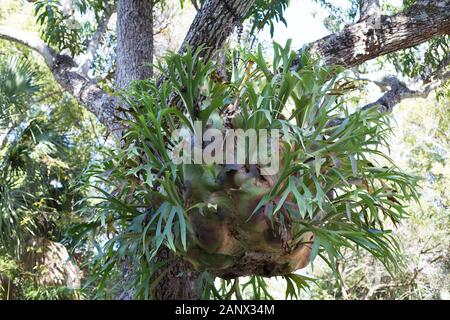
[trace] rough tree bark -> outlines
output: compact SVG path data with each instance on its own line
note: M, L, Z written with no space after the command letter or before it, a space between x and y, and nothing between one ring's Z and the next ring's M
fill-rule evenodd
M193 21L181 47L179 52L184 52L188 43L192 48L196 48L203 44L205 48L202 55L208 60L216 50L221 47L234 30L237 25L241 24L241 20L253 4L255 0L211 0L205 2Z
M450 0L433 1L423 0L419 0L410 9L392 16L379 16L380 20L374 25L370 19L366 19L355 24L346 27L341 31L323 38L311 44L312 51L318 53L321 58L328 64L338 64L348 67L352 67L382 55L418 45L436 36L450 34Z
M101 89L96 82L77 70L76 64L72 58L68 56L59 54L33 33L19 31L6 28L0 28L0 38L18 43L30 48L38 53L43 57L46 64L53 74L56 80L61 86L64 89L95 115L98 120L111 132L118 132L119 127L114 117L115 110L118 100Z
M153 74L149 64L152 63L153 51L153 0L119 0L117 6L117 18L116 27L117 37L116 80L115 82L118 88L126 88L132 81L148 79ZM121 262L122 273L122 277L120 282L116 299L123 300L133 299L134 291L127 286L133 276L135 268L132 263L131 258Z
M187 43L194 49L202 45L206 47L202 54L207 60L221 46L233 31L236 25L241 23L241 18L248 10L254 1L244 0L214 0L205 2L193 22L179 52L185 51ZM129 2L139 2L132 5L127 2L126 8L123 0L119 2L117 11L118 17L117 31L118 35L117 64L117 84L123 88L132 80L141 79L143 75L149 75L149 69L142 69L142 64L145 60L145 54L148 50L152 51L152 36L152 32L144 32L146 25L142 23L138 23L134 20L141 14L143 9L141 1L137 0ZM195 284L197 277L197 273L192 271L190 264L180 259L174 259L164 271L165 275L159 282L155 291L157 299L195 299L199 298L198 294L195 289ZM172 260L173 255L168 249L163 249L157 257L161 260ZM129 266L125 266L125 280L132 276L132 270L128 270ZM124 298L130 297L129 291L123 290L119 297ZM132 24L132 28L127 28L127 24Z
M125 88L132 80L141 80L150 78L152 74L152 70L151 65L153 57L153 0L119 0L117 7L117 37L116 84L121 88Z

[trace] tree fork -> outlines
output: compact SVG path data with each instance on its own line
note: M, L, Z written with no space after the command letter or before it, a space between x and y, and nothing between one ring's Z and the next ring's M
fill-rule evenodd
M418 45L434 37L450 34L450 0L418 0L412 7L405 11L391 16L380 16L379 28L375 28L367 19L347 27L340 31L311 43L310 48L329 64L340 64L346 67L353 67L369 60L388 53ZM114 118L114 114L118 103L117 99L109 95L98 86L95 82L69 66L64 68L60 67L54 68L54 64L60 55L34 35L26 32L20 32L0 27L0 38L22 44L41 54L52 71L58 83L98 118L100 122L108 128L110 132L116 132L116 136L120 138L120 128ZM205 57L209 57L223 45L223 41L228 37L239 22L236 17L242 17L254 2L253 0L228 0L228 6L223 5L222 0L207 0L197 14L185 38L184 43L179 52L183 52L187 43L195 50L200 44L208 47L204 53ZM146 56L144 61L150 61L150 57ZM148 5L148 1L139 1ZM145 35L151 38L151 33Z

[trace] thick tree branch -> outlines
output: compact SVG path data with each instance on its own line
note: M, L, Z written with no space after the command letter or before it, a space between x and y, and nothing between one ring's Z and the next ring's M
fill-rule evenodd
M72 58L68 56L59 54L54 50L33 34L25 32L21 32L3 28L0 28L0 38L21 44L37 52L44 57L45 62L52 72L57 82L69 93L74 97L96 116L100 122L106 126L111 131L117 132L119 127L114 118L115 108L118 100L104 92L95 82L79 72L76 71L76 64Z
M235 27L242 23L242 18L247 12L253 4L255 0L207 0L202 6L193 21L181 47L179 52L184 52L188 43L194 50L202 44L205 48L202 55L208 60L216 50L222 47L225 41L230 35L234 31Z
M436 36L450 34L450 0L431 1L427 0L418 0L416 4L404 12L391 16L379 16L379 4L377 0L362 2L360 22L347 27L343 30L310 44L311 52L318 53L327 65L342 65L348 68L355 66L382 55L418 45ZM444 72L439 76L433 73L433 81L428 81L429 83L420 90L412 90L393 76L386 77L376 84L380 86L389 88L379 99L362 107L362 109L367 109L377 107L380 112L391 112L395 106L402 100L408 98L427 97L429 93L447 81L449 77L449 72ZM343 119L339 118L330 122L327 126L333 126L341 124ZM443 68L448 67L444 64Z
M121 126L115 117L117 116L116 107L119 102L117 98L110 95L100 88L95 81L76 71L70 61L65 61L66 56L58 56L57 62L52 70L54 76L56 80L62 87L82 104L91 112L95 115L98 120L111 132L113 132L119 139L121 136Z
M46 64L51 68L53 67L54 60L57 55L57 53L38 37L31 33L14 30L8 28L4 28L0 27L0 39L8 40L24 45L29 48L39 53L44 59Z
M198 47L203 46L202 57L209 60L215 52L222 47L226 40L232 33L236 27L242 23L241 19L247 12L253 4L255 0L206 0L197 13L179 50L180 53L184 53L188 44L194 52ZM171 95L169 99L169 104L174 104L177 99L175 95ZM158 80L159 86L166 79L166 75L162 74Z
M450 34L450 0L437 0L433 1L425 0L418 0L416 4L404 12L391 16L381 16L379 24L374 28L373 24L369 21L365 20L352 25L345 28L341 31L323 38L310 44L311 51L317 53L328 65L337 64L342 65L348 68L352 67L385 54L415 46L424 42L436 36Z

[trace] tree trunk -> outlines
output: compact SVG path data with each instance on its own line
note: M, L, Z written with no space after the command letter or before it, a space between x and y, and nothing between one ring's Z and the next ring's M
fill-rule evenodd
M151 65L153 57L153 0L119 0L117 10L117 64L116 83L119 88L126 88L132 81L148 79L152 76L152 70ZM165 274L159 282L156 289L156 299L196 299L198 297L194 289L196 277L196 273L190 271L190 265L180 259L176 259L153 277L157 278L160 273L164 272ZM118 295L118 299L133 299L133 289L125 289L126 285L135 274L137 266L133 266L130 260L123 262L122 287ZM168 250L164 248L158 255L158 259L165 260L173 258L173 254Z
M131 81L147 79L152 76L152 70L151 65L153 57L153 0L119 0L117 10L117 64L116 83L120 89L128 86Z
M167 267L163 267L163 270L157 273L156 278L162 272L166 273L158 283L156 289L156 294L155 298L161 300L193 300L201 298L195 287L199 274L198 272L193 271L192 266L187 262L179 258L175 258ZM158 260L162 260L166 261L174 258L174 254L167 248L162 248L158 254Z
M81 271L75 263L69 259L69 255L67 249L60 243L54 242L44 238L34 238L29 240L26 251L21 258L21 262L25 270L33 275L34 278L37 285L42 286L65 286L74 289L79 289L82 275Z

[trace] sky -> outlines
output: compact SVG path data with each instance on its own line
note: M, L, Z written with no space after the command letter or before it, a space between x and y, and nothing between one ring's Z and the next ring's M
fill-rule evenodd
M292 44L291 48L295 50L300 48L305 44L312 42L332 33L324 27L323 20L328 17L328 12L313 0L292 0L284 14L287 25L286 27L282 22L275 23L273 40L284 46L288 39L292 39ZM364 78L373 79L380 79L386 74L395 72L391 67L386 67L381 70L372 70ZM363 102L375 101L380 94L379 88L373 84L368 84L367 94ZM258 40L270 44L272 40L268 26L258 35ZM331 0L330 2L339 7L345 9L350 7L350 0ZM400 6L403 0L390 0L389 3L395 6ZM265 53L268 57L272 54L271 50L267 50Z
M283 45L288 39L292 39L292 44L293 48L299 48L303 45L321 38L329 34L329 31L324 27L323 22L327 15L326 11L313 1L311 0L291 0L291 3L286 10L284 16L287 23L287 28L281 21L275 24L275 30L273 40ZM271 39L269 28L265 28L260 35L260 39L270 41ZM336 1L340 3L344 1Z
M321 38L329 34L329 32L323 25L323 21L327 16L327 11L324 9L313 0L291 0L290 4L284 13L284 17L287 22L287 28L281 21L275 24L275 30L273 40L284 45L288 39L292 39L292 48L299 48L304 44L308 43ZM192 6L187 6L183 9L182 14L174 27L175 34L174 34L180 44L183 40L185 35L196 13ZM273 42L270 33L268 26L263 31L258 34L258 40L267 43ZM332 0L333 3L343 7L348 7L349 0Z
M291 0L290 4L286 10L284 16L287 23L287 27L281 22L275 24L274 40L283 45L288 39L292 39L293 48L299 48L305 44L319 39L331 33L324 27L323 22L328 15L327 11L319 5L314 0ZM350 0L330 0L331 3L345 9L350 7ZM270 36L269 28L265 28L259 38L270 41L271 37ZM389 3L395 6L400 6L403 0L390 0Z

